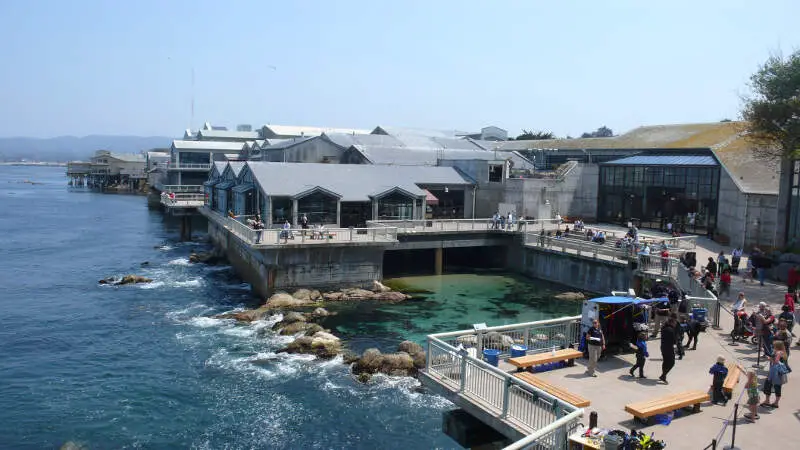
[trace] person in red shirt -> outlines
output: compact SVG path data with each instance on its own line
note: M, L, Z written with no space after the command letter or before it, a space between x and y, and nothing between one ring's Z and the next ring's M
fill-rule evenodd
M796 312L795 311L795 295L793 292L789 292L785 294L785 299L784 306L788 306L788 311L792 313Z
M664 274L668 273L669 269L669 253L666 247L663 247L661 253L660 252L661 262L661 270L663 274Z
M720 276L720 280L719 297L725 295L726 299L730 297L731 277L730 270L726 268Z
M789 292L795 292L797 288L798 282L800 282L800 273L795 266L791 266L788 272L787 285Z

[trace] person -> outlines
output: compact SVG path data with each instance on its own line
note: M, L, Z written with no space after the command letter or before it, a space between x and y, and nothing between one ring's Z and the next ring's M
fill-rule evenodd
M786 364L788 368L788 359L790 355L791 335L787 328L787 322L783 319L779 319L778 324L778 329L775 333L775 337L774 346L776 351L779 350L784 352L785 357L784 358Z
M794 314L790 311L788 305L784 304L782 308L782 312L778 317L779 329L781 321L785 322L787 331L788 331L791 338L795 334L792 331L794 323Z
M638 367L639 374L639 378L642 379L646 378L643 373L643 368L646 360L649 356L646 341L647 337L646 333L639 333L637 337L636 344L630 344L636 351L636 361L629 371L631 377L634 377L634 372Z
M586 334L586 339L588 350L589 362L587 368L587 374L592 377L596 377L595 371L597 366L597 361L598 361L602 351L605 350L605 338L600 326L599 321L596 319L592 321L592 327L590 327Z
M747 302L747 301L743 292L739 292L737 299L731 307L732 311L734 313L734 317L737 312L745 309Z
M291 235L291 226L288 220L287 219L282 227L281 235L284 239L284 243L288 243L288 239L295 239Z
M701 330L701 323L692 317L688 321L686 329L687 334L689 339L684 347L685 349L689 349L691 344L691 350L697 350L698 337Z
M300 220L300 224L302 229L305 230L309 228L309 221L306 214L304 213L301 218Z
M755 422L755 420L759 419L758 411L759 399L758 382L755 370L749 370L747 373L747 381L745 385L747 394L748 396L747 403L750 413L743 416L751 422Z
M234 218L236 217L232 210L229 209L228 212L228 217L232 219L236 219Z
M764 402L759 406L771 408L779 408L779 404L782 394L782 385L786 383L789 370L786 366L783 361L784 356L782 351L778 350L769 359L770 366L768 374L764 382L763 391L766 396ZM770 398L774 390L775 396L775 401L771 403Z
M731 251L731 259L732 273L737 274L739 273L738 269L740 262L742 254L742 250L737 247Z
M716 277L717 273L717 264L712 257L708 257L708 262L705 268L707 272Z
M501 214L499 219L500 221L500 228L501 230L505 230L505 226L506 216Z
M790 290L790 291L785 294L784 299L784 305L782 305L788 307L788 311L794 314L795 310L795 299L796 295L795 292Z
M730 297L731 277L730 270L726 267L720 276L719 297L725 296L726 299Z
M764 352L767 357L773 357L773 346L774 336L772 332L772 327L775 321L775 318L768 307L765 302L760 302L758 311L759 333Z
M715 364L710 368L709 372L712 376L712 403L726 405L728 398L723 389L724 381L728 374L728 369L725 364L725 358L722 356L718 356Z
M512 226L513 228L514 218L513 212L510 211L508 214L507 223L507 230L509 231L513 231ZM455 208L454 210L454 215L455 213Z
M668 302L662 301L655 304L654 311L655 318L654 323L654 328L651 337L656 338L661 328L667 320L670 314L670 310Z
M685 323L678 320L678 315L672 312L671 319L676 323L675 328L676 354L678 355L678 359L682 360L685 354L683 343L685 332L688 327L688 323Z
M675 344L676 346L675 328L676 324L672 318L669 318L661 331L661 335L660 348L662 356L662 373L659 378L664 384L668 384L666 377L675 365Z
M664 274L668 273L670 260L669 259L669 252L666 246L662 246L661 253L660 252L661 262L661 273Z
M795 292L797 288L798 282L800 282L800 272L798 272L796 265L789 268L787 280L787 287L790 292Z
M257 244L260 243L262 235L262 231L264 227L264 225L259 214L257 214L253 223L253 227L256 231L256 239L255 243Z
M492 229L498 229L499 225L499 212L496 211L492 217Z
M746 267L745 271L742 275L742 282L745 283L749 280L754 283L755 278L754 274L756 270L753 262L751 258L747 258Z

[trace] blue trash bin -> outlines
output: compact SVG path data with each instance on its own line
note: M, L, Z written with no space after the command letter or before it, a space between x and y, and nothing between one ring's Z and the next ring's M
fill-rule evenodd
M692 311L692 315L693 319L699 322L706 322L707 310L706 308L693 308Z
M498 366L499 360L500 350L492 349L484 349L483 352L484 360L489 364L496 367Z
M527 351L527 347L523 345L517 344L511 346L511 350L510 353L513 358L525 356Z

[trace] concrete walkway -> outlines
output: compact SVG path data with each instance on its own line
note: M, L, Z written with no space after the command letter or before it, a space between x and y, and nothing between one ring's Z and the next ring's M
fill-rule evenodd
M584 375L586 360L582 360L574 367L567 367L539 374L542 378L590 400L593 404L586 410L598 412L600 427L612 429L643 429L649 433L654 431L656 439L664 439L670 449L702 449L722 432L722 438L717 448L730 444L732 424L725 428L725 420L732 416L735 401L728 402L727 406L704 405L701 413L675 418L669 426L657 425L646 426L635 422L623 408L627 404L690 390L707 390L712 382L708 371L719 355L724 355L728 362L736 361L749 370L757 362L757 347L744 342L732 346L729 333L733 326L733 317L724 311L721 317L721 330L709 329L700 335L697 351L687 351L684 359L678 361L668 377L669 386L656 381L661 372L661 358L658 339L648 341L650 356L645 366L646 380L630 378L627 373L634 361L634 354L613 355L601 360L597 379ZM743 449L770 448L800 448L800 440L797 433L800 422L800 372L789 374L789 382L784 389L780 409L760 409L761 418L754 425L740 417L746 412L746 393L741 399L736 435L736 446ZM763 286L753 282L743 283L740 276L734 276L731 292L733 298L740 291L744 292L751 308L761 301L770 304L776 316L780 309L786 289L785 285L768 282ZM698 238L697 259L699 266L710 256L714 257L723 249L727 256L732 248L722 246L706 238ZM734 400L739 398L746 380L743 375L734 391ZM762 360L761 370L757 371L761 387L768 367ZM730 306L731 300L722 299L723 305ZM800 347L793 346L792 350L800 355ZM648 235L660 234L644 231Z

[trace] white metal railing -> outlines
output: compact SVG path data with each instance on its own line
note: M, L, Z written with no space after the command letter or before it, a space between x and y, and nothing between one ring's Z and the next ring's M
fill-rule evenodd
M205 202L205 198L204 194L184 193L174 193L172 194L162 193L161 198L161 203L166 206L171 207L179 207L194 208L203 206Z
M169 170L182 170L187 169L208 170L211 168L211 164L193 163L177 163L169 162L167 166Z
M478 331L470 330L433 334L427 337L426 373L433 380L480 404L488 413L503 419L528 432L539 431L563 416L579 409L479 359L484 349L493 348L501 351L501 357L507 354L511 345L529 343L529 353L537 353L555 346L559 347L577 343L579 339L580 316L493 327Z
M524 232L528 230L544 228L549 229L557 229L558 219L514 220L512 224L495 221L491 218L482 218L480 219L414 219L392 220L373 220L367 221L367 227L396 227L399 233L463 231L487 231L491 230Z
M201 208L201 212L229 229L250 245L308 244L315 244L355 242L379 242L384 243L397 241L397 229L393 227L353 228L327 228L323 230L293 228L288 230L280 229L261 229L257 230L242 222L251 216L237 216L233 218L223 215L216 211L210 209L206 206Z
M665 258L656 253L656 254L647 255L639 254L638 257L638 270L647 273L661 275L677 280L678 276L678 272L682 269L682 265L678 259L670 257Z
M186 193L203 193L203 185L166 185L158 183L156 186L157 189L163 192Z
M632 254L630 248L617 247L607 239L603 243L599 243L587 240L568 238L557 238L552 236L542 235L540 231L539 233L525 233L525 244L563 252L589 256L596 258L602 256L613 260L620 259L626 260L630 258Z
M567 449L568 445L567 438L578 425L585 412L583 408L569 413L543 428L538 430L526 437L507 446L502 450L536 450Z

